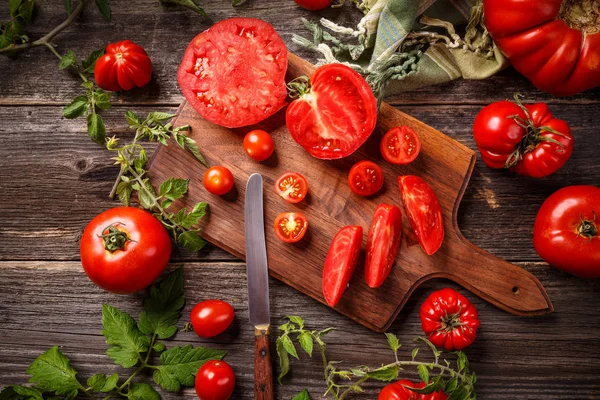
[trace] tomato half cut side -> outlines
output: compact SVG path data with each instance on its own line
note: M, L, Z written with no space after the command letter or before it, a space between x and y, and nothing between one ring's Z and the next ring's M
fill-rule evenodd
M416 176L408 175L410 176L400 176L398 180L403 204L412 229L422 248L428 255L432 255L441 247L444 237L444 229L442 213L438 198L428 184L422 179Z
M347 287L356 266L359 256L363 233L362 227L358 226L348 226L341 229L334 237L327 254L324 267L323 276L323 293L326 301L329 306L334 307L340 300Z
M365 160L357 163L350 170L348 177L348 183L352 191L356 194L363 196L370 196L376 193L382 188L384 181L384 177L382 169L376 164L370 161Z
M365 276L367 284L372 288L376 288L382 285L389 275L393 266L400 247L402 234L402 215L401 210L397 206L385 204L380 204L375 211L369 230L367 242L367 249L365 267Z
M287 212L278 215L275 221L274 226L276 236L282 241L286 243L294 243L300 241L306 234L308 227L308 220L302 213L296 212Z
M178 71L179 84L186 99L204 119L225 127L233 128L255 124L271 116L285 105L287 96L285 80L288 58L286 45L272 26L264 21L251 18L231 18L217 23L194 38L187 48Z
M384 135L380 143L380 150L384 159L390 163L399 165L408 164L416 159L420 152L421 148L421 142L419 137L415 131L406 126L400 126L391 129Z
M292 172L288 172L283 174L276 180L275 187L277 194L290 203L297 203L301 201L306 197L308 190L308 183L305 177L298 173Z

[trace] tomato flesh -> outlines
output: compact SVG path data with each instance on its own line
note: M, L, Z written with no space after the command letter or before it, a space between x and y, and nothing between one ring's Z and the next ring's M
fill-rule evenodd
M332 2L332 0L294 0L299 6L305 9L313 11L320 10L327 8Z
M190 314L190 318L192 326L196 334L200 337L207 338L216 336L224 332L231 324L234 318L234 309L230 304L224 301L211 299L200 302L193 308Z
M223 195L229 192L233 188L234 184L234 179L232 174L230 170L225 167L221 166L216 166L208 169L205 173L203 179L203 183L206 189L211 193L217 195Z
M334 307L340 300L347 287L356 266L359 256L363 233L362 227L358 226L348 226L341 229L334 237L327 254L324 266L323 277L323 294L326 301L329 306Z
M385 134L380 143L380 150L382 155L385 160L393 164L399 164L397 165L407 164L415 160L419 154L421 149L421 142L416 132L407 126L400 126L391 129Z
M308 220L302 213L296 212L287 212L279 215L277 217L274 224L275 233L279 239L286 243L294 243L300 241L306 233L308 228Z
M306 197L308 190L308 183L305 177L298 173L288 172L283 174L276 180L275 187L276 192L285 200L291 203L297 203L301 201Z
M369 196L374 194L382 188L384 181L384 177L382 169L376 164L370 161L361 161L355 164L351 169L348 176L348 183L352 191L356 194L363 196Z
M227 362L220 360L209 360L201 366L196 375L195 382L195 387L197 395L200 400L226 400L230 399L235 388L236 379L234 371Z
M385 204L380 204L375 211L368 234L366 259L365 266L365 275L367 284L372 288L376 288L382 285L389 275L393 266L400 247L402 234L402 214L400 210L397 206Z
M272 154L274 150L274 143L272 137L268 133L263 130L253 130L244 137L243 145L248 156L257 161L263 161L269 158Z
M422 389L427 385L423 382L413 382L409 380L400 380L384 387L379 393L378 400L447 400L448 397L443 390L442 390L428 394L419 394L412 391L408 388Z
M186 99L203 118L219 125L231 128L255 124L271 116L285 105L287 94L285 79L288 58L285 43L270 24L261 20L249 18L232 18L217 23L194 38L186 50L178 72L178 81Z

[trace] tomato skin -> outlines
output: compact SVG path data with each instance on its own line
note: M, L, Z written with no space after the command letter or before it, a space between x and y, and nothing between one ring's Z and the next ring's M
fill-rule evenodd
M394 164L401 165L408 164L415 160L419 154L421 149L421 142L419 137L415 131L406 126L399 126L391 129L384 135L380 143L380 150L383 157L386 161Z
M400 380L384 387L379 393L378 400L447 400L448 396L442 390L429 394L418 394L405 387L406 386L411 387L416 389L420 389L426 386L424 382L413 382L409 380Z
M212 299L200 302L194 306L190 314L190 318L192 326L195 332L199 337L208 338L216 336L224 332L231 324L234 318L234 309L230 304L224 301Z
M223 195L229 192L233 188L234 184L234 179L232 174L230 170L225 167L221 166L215 166L208 169L205 173L203 179L203 183L206 189L211 193L215 195Z
M83 232L80 243L80 254L83 267L90 280L103 289L115 293L124 294L137 292L144 289L159 277L168 263L171 253L171 240L165 228L151 213L134 207L117 207L103 212L91 220ZM125 233L129 239L124 244L123 248L112 252L106 249L104 240L101 236L111 224L118 230Z
M545 177L559 170L570 158L573 148L573 140L568 124L564 121L553 117L546 104L542 103L524 105L536 129L542 127L549 127L561 133L560 135L542 129L538 129L539 138L557 141L561 145L548 141L535 139L535 135L529 137L527 132L533 132L518 124L512 116L517 116L524 120L528 120L527 114L515 102L503 101L490 104L482 109L476 117L473 129L475 141L485 163L492 168L506 168L510 163L510 169L518 174L538 178ZM533 140L533 146L529 145L520 159L514 159L513 154L520 147L522 143L527 144L528 140Z
M346 226L339 231L334 237L328 251L324 265L323 276L323 293L326 301L329 306L334 307L340 300L347 287L356 266L359 256L363 233L362 227L358 226Z
M143 87L150 82L152 73L152 63L146 51L140 46L129 40L122 41L110 44L106 47L105 54L97 60L94 70L94 75L97 85L103 89L115 92L125 90L129 90L135 87Z
M432 343L438 347L443 347L446 351L459 350L463 349L472 344L475 339L480 323L477 311L470 301L456 291L450 288L446 288L441 290L434 292L425 300L420 309L420 314L422 329Z
M372 288L376 288L382 285L389 275L393 266L400 247L402 234L402 214L400 210L397 206L385 204L380 204L375 211L368 234L366 259L365 266L365 275L367 284Z
M348 183L351 189L355 194L363 196L370 196L376 193L382 188L384 181L384 175L382 169L376 164L370 161L364 160L356 163L351 169L348 176Z
M416 236L422 249L429 255L434 254L442 245L444 238L444 229L443 218L441 208L437 197L429 185L423 180L416 176L400 176L398 179L403 205L412 229Z
M294 243L300 241L305 235L308 229L308 220L302 213L296 212L286 212L278 215L274 223L274 227L276 235L280 240L286 243Z
M332 0L294 0L296 4L305 9L313 11L325 9L326 8L331 4Z
M600 188L595 186L581 185L562 188L547 198L539 210L534 224L533 243L538 254L551 265L564 271L583 278L600 278ZM582 219L588 223L587 235L581 235Z
M310 90L303 91L299 98L291 103L286 112L286 125L293 139L305 149L311 155L320 159L337 159L349 156L354 152L364 143L374 130L377 117L377 102L369 86L362 76L349 67L339 63L323 65L317 69L310 79Z
M248 156L257 161L263 161L269 158L272 154L274 150L274 143L272 137L268 133L263 130L252 130L244 138L243 145Z
M276 193L289 203L297 203L301 201L306 197L308 190L308 183L305 177L299 173L291 172L287 172L283 174L276 180L275 187Z
M234 371L227 362L220 360L209 360L201 367L196 375L195 382L195 387L197 395L200 400L226 400L230 399L235 388L236 377Z

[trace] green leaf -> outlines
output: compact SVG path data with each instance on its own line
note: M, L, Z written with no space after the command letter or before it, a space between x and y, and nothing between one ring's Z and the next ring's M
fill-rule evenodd
M195 3L193 0L160 0L163 4L167 3L180 5L190 9L195 12L203 16L207 15L204 10L197 5Z
M294 397L292 400L310 400L310 396L308 391L309 390L305 389L304 390Z
M77 59L75 54L72 50L68 50L67 53L62 56L59 62L59 68L62 70L66 69L77 64Z
M119 199L125 206L129 206L130 205L130 201L131 195L133 190L131 182L120 182L117 186L116 193L119 197Z
M72 1L70 0L64 0L64 7L67 14L71 14L72 8Z
M238 6L243 4L248 0L232 0L232 5L234 6Z
M87 122L88 136L95 142L101 144L105 142L106 135L106 131L105 126L103 120L101 116L95 113L90 113L87 117Z
M444 390L446 393L450 393L456 390L458 382L458 378L454 377L454 378L449 379L446 383Z
M140 203L144 209L153 209L156 203L155 198L155 194L154 189L150 183L148 179L144 179L144 188L138 187L135 185L133 185L133 188L138 190L138 196Z
M381 369L377 369L366 374L371 378L380 381L391 381L397 378L399 371L399 367L395 366L391 366L386 368Z
M27 1L23 1L19 8L18 13L21 18L28 22L31 22L33 11L35 5L35 1L33 0L25 0Z
M16 385L12 385L7 388L11 388L14 393L11 398L7 393L5 398L4 390L0 395L0 399L7 399L40 400L44 400L44 398L41 391L34 387L28 387Z
M9 0L9 5L10 13L11 17L17 17L18 13L18 10L21 5L23 1L24 0Z
M468 368L469 364L467 357L465 353L461 351L456 351L455 353L457 356L457 364L459 371L460 372Z
M429 371L426 365L422 364L420 365L418 365L417 368L419 375L422 381L426 384L430 383L429 382Z
M287 334L285 334L281 336L281 338L282 344L284 348L289 354L297 359L299 359L298 355L293 342Z
M139 118L135 113L131 111L127 111L125 114L126 119L129 125L131 126L135 126L140 124L141 122Z
M104 329L101 331L110 347L105 353L118 364L126 368L132 367L138 364L140 353L148 351L149 345L149 338L142 333L138 328L133 318L129 315L109 305L103 304L102 309L102 322Z
M176 325L180 318L182 310L185 304L183 268L179 268L168 274L162 281L152 285L149 290L149 295L144 298L143 304L144 310L140 313L139 318L138 327L142 333L149 335L156 335L161 339L166 339L172 337L177 331Z
M100 48L90 53L86 59L82 62L82 70L85 72L92 73L94 70L97 61L105 52L105 48ZM72 0L64 0L69 2Z
M160 394L149 384L145 383L132 383L129 387L127 394L127 398L130 400L160 400L161 398Z
M165 351L166 348L164 344L162 343L158 342L153 345L153 350L159 353Z
M92 388L93 391L98 392L106 393L111 391L116 388L118 381L119 376L115 373L109 377L103 374L96 374L91 377L87 381L87 386Z
M190 231L186 231L182 233L178 236L177 240L177 244L192 252L196 252L202 249L207 243L199 236L200 232L199 230L192 230Z
M109 4L109 0L95 0L96 5L101 14L107 21L111 21L111 12Z
M96 89L93 93L94 100L96 107L103 110L110 109L112 105L110 101L111 95L108 93L101 89Z
M193 208L192 212L188 213L186 209L183 208L178 211L174 218L175 222L180 225L187 229L189 229L194 225L199 223L200 219L204 217L208 204L205 202L199 202ZM162 204L163 208L167 207L173 202L170 200L165 200Z
M303 329L304 327L304 323L305 323L304 319L298 316L288 316L284 317L286 318L291 322L297 325L298 325L299 329Z
M171 203L168 203L167 207L174 201L182 198L184 194L188 192L189 179L171 178L161 184L159 190L159 195L164 198L171 201Z
M173 134L174 138L181 148L186 149L192 153L196 159L200 161L204 166L209 167L208 163L203 155L200 151L198 146L196 142L185 134L179 132L177 127Z
M423 394L430 394L439 390L443 389L442 378L442 376L437 376L423 388L417 389L411 387L405 386L408 389L416 393ZM462 399L464 400L464 398L460 398Z
M226 355L225 351L211 349L203 347L192 347L192 345L187 345L182 347L174 347L160 354L160 359L161 365L157 366L153 374L154 382L166 390L175 392L180 390L182 386L193 386L196 373L205 362L211 360L220 360Z
M304 331L298 336L298 340L301 346L307 354L311 357L312 357L313 345L313 340L312 336L310 332Z
M419 348L414 348L412 351L412 360L414 361L416 358L418 354L419 350Z
M286 376L289 371L289 358L288 353L285 349L283 345L281 337L276 339L276 350L279 358L280 372L278 377L278 381L281 386L282 383L282 378Z
M44 391L52 392L60 396L75 397L78 392L79 384L76 377L76 372L70 365L70 360L59 350L58 346L54 346L38 357L34 361L26 370L27 374L31 375L29 383L35 383L38 388Z
M4 36L8 38L10 41L10 43L15 43L15 41L19 39L23 33L23 28L21 24L16 20L14 20L9 22L4 25Z
M68 119L73 119L79 117L84 114L87 108L88 104L88 98L85 96L77 96L72 102L63 109L63 116Z
M159 122L172 119L172 118L176 116L176 114L172 114L164 112L150 112L148 114L145 122L149 125Z
M389 345L391 349L395 352L399 351L398 350L401 346L398 339L396 335L392 333L388 333L386 332L385 334Z

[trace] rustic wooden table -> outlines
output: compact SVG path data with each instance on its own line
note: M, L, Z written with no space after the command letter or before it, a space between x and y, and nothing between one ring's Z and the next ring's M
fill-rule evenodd
M101 303L108 303L131 312L140 311L140 295L120 296L104 292L86 279L79 262L78 238L87 222L99 212L118 205L107 197L118 170L103 147L93 144L87 137L83 120L63 120L60 109L80 91L77 77L58 70L56 57L42 47L21 54L15 59L0 58L0 304L0 386L27 381L26 368L36 356L53 345L60 345L84 378L99 370L112 373L118 370L104 353L106 346L101 331ZM600 184L600 154L598 144L600 117L600 89L564 99L554 98L535 89L511 68L486 81L459 81L396 96L387 100L397 107L473 148L471 125L479 109L490 102L511 97L515 91L527 94L527 101L548 101L553 112L570 123L576 140L573 157L560 172L547 179L533 180L490 169L478 161L460 210L459 225L473 243L534 273L545 285L556 309L555 314L529 318L514 317L463 291L475 303L482 319L477 341L466 351L478 376L477 393L480 399L600 399L600 281L578 279L549 267L538 258L531 243L532 227L538 208L549 194L569 184ZM300 9L290 0L250 0L240 8L232 8L228 1L202 1L210 20L178 8L163 9L155 0L113 0L113 21L108 25L92 7L55 40L60 50L72 49L80 55L126 37L146 47L154 64L154 77L148 88L117 95L114 108L104 114L109 133L131 138L122 115L129 109L144 114L151 110L174 111L182 99L175 76L181 56L190 39L214 22L234 15L262 18L272 23L293 51L313 61L316 55L299 49L291 40L292 32L303 32L300 16L315 19L319 16ZM176 251L171 266L185 266L187 311L200 299L221 298L232 303L236 310L235 327L215 340L201 340L193 334L179 334L175 342L202 344L224 349L239 378L234 399L252 399L253 367L253 333L248 324L245 269L242 262L212 246L198 255ZM375 334L279 282L271 280L272 321L277 325L285 315L302 314L314 328L336 327L329 337L331 359L344 360L348 365L390 362L390 354L383 335ZM320 362L305 359L293 362L291 378L276 388L277 399L289 399L306 386L316 400L324 391ZM417 308L432 290L455 284L439 280L418 289L391 328L406 345L401 356L410 355L411 339L421 333ZM38 14L29 32L35 39L65 19L61 2L40 1ZM319 13L341 23L351 23L358 15L349 5L341 10L329 10ZM192 388L179 395L165 394L164 399L196 398ZM363 398L375 398L382 384L372 383ZM7 20L7 5L2 5L0 20Z

